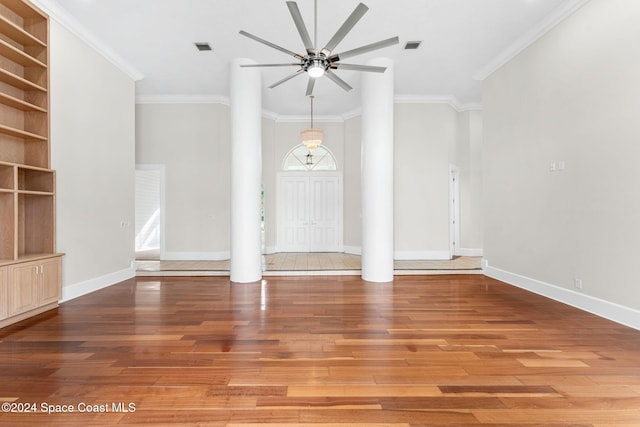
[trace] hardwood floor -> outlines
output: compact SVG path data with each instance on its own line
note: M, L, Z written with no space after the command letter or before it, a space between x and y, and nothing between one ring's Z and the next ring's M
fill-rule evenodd
M230 284L227 277L176 277L136 278L62 304L60 308L31 320L0 330L0 401L24 413L1 413L0 425L80 425L335 426L603 426L640 426L640 332L480 275L398 276L393 284L365 283L355 276L271 277L257 284ZM74 413L42 413L46 409L74 409Z

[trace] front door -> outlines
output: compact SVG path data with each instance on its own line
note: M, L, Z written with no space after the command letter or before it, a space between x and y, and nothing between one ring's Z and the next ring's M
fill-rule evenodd
M342 252L341 204L341 178L340 173L332 172L312 172L310 173L283 173L279 175L278 220L278 250L282 252Z

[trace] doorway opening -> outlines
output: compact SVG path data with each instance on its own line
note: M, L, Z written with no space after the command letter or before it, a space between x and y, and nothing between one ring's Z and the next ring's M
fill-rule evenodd
M137 260L159 260L163 258L164 250L163 240L164 230L164 185L165 169L164 165L141 165L136 165L135 180L135 256Z

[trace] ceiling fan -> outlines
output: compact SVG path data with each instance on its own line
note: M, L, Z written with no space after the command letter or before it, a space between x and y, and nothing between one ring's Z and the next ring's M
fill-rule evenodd
M383 73L387 67L350 64L340 62L341 60L396 44L400 41L397 36L366 45L340 53L332 53L336 47L369 9L361 2L322 49L318 50L317 37L317 0L314 0L314 42L312 42L296 2L288 0L286 3L306 50L306 55L299 54L249 33L241 30L240 34L294 57L299 62L293 63L263 64L251 64L241 65L241 67L280 67L295 66L300 67L297 71L272 84L269 88L273 88L289 80L306 72L309 77L305 96L312 96L316 79L324 75L346 91L350 91L352 87L346 82L335 74L336 69Z

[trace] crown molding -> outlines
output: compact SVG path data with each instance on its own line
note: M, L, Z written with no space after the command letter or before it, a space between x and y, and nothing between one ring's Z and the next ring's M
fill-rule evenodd
M65 10L52 0L30 0L34 5L41 9L57 22L96 51L98 53L135 81L141 80L145 77L141 72L127 62L94 35L75 18Z
M197 95L175 94L141 94L136 96L136 104L220 104L230 106L230 101L229 97L221 95ZM461 104L455 96L451 95L396 95L394 99L394 103L403 104L447 104L458 112L482 110L482 103L472 102ZM279 123L306 123L310 120L308 115L283 115L263 108L262 113L263 117ZM362 115L362 108L357 108L353 110L340 115L314 115L314 122L323 123L339 123Z
M452 95L409 95L406 94L402 95L396 95L394 98L394 102L398 104L447 104L456 110L458 110L460 105L456 97Z
M358 108L343 114L342 117L343 121L345 121L353 118L358 117L362 115L362 109L360 108Z
M263 109L262 112L262 117L273 121L277 121L280 116L278 114L274 112L269 110Z
M473 75L473 79L481 81L484 80L525 49L567 18L591 0L573 0L557 8L537 25L517 39L505 49L495 58L483 67L475 74Z
M483 105L482 103L474 102L470 102L462 105L457 109L458 112L473 111L482 111L483 109Z
M457 112L482 110L482 103L478 102L469 102L461 104L457 97L453 95L396 95L393 102L400 104L446 104L453 108Z

